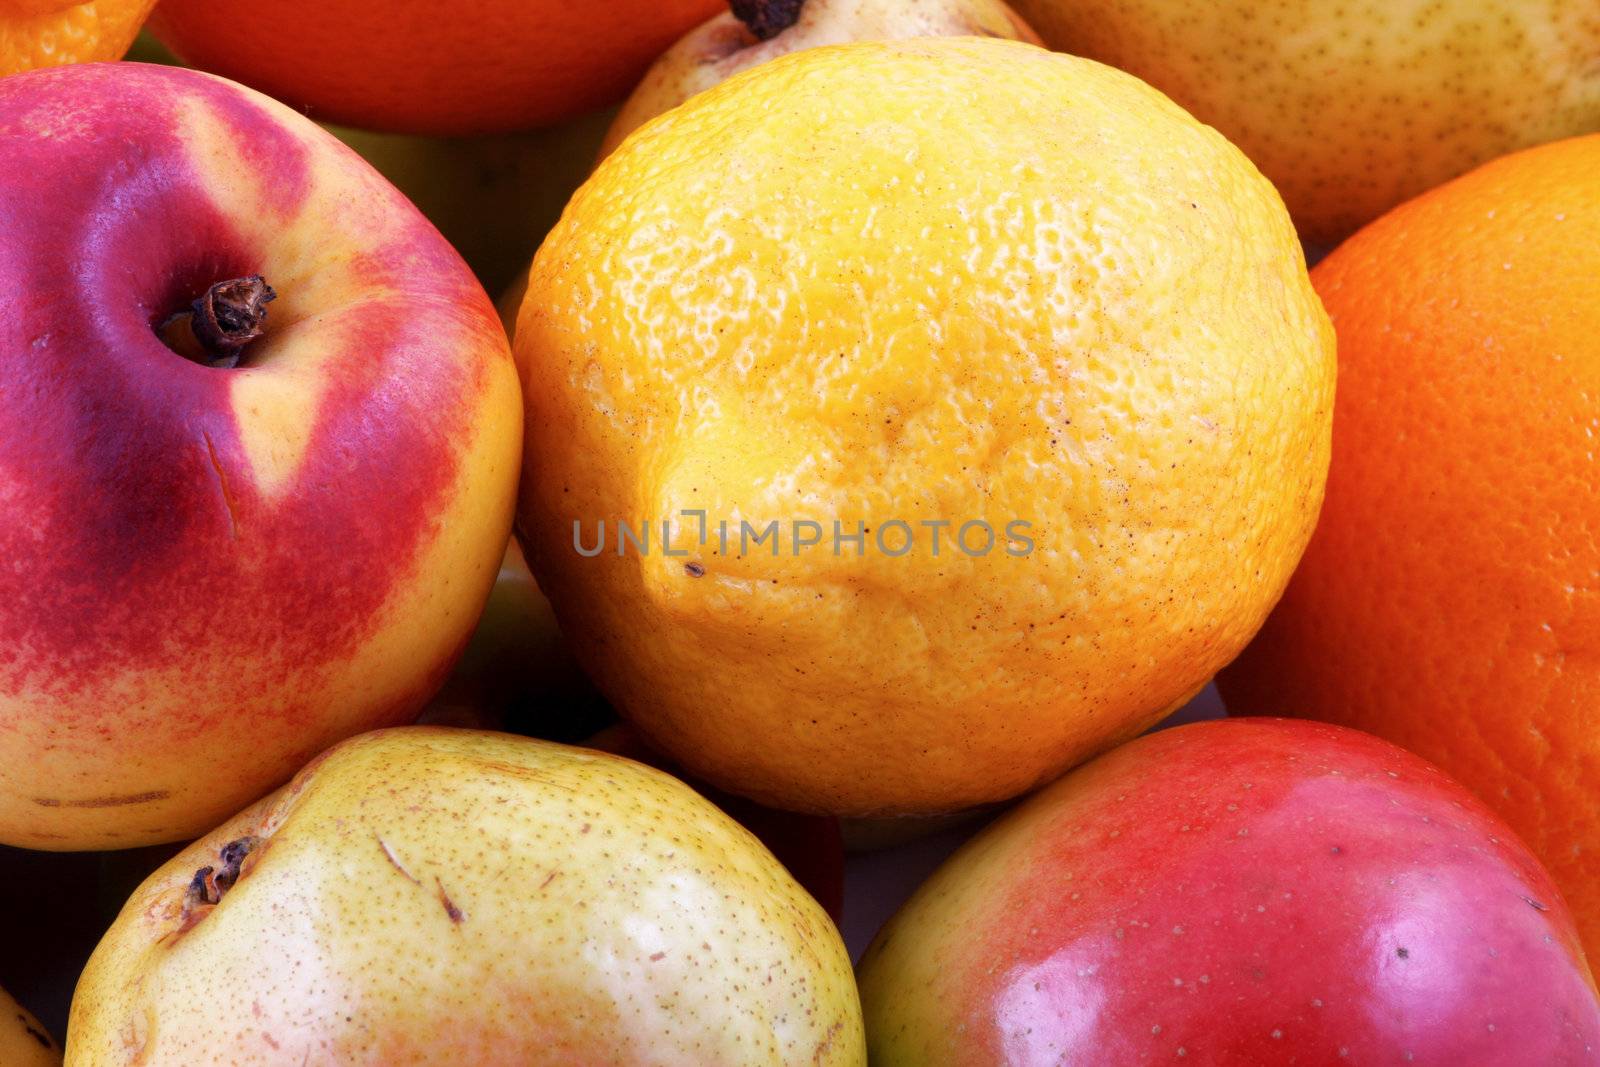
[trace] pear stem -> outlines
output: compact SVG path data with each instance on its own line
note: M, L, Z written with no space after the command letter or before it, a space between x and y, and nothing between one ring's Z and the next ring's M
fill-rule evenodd
M769 40L791 27L798 21L805 0L728 0L731 11L759 41Z
M229 842L219 851L220 869L213 864L198 869L185 890L182 906L182 925L185 930L198 921L199 907L216 905L238 880L244 859L261 845L262 839L253 835L248 835Z

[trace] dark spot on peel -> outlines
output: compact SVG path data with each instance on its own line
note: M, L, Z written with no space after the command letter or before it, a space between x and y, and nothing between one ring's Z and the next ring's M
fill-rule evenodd
M1536 910L1541 912L1545 912L1549 911L1549 907L1541 902L1529 897L1525 896L1521 899L1531 907Z
M15 1016L18 1023L20 1023L26 1033L33 1037L44 1049L51 1049L55 1047L51 1038L33 1025L29 1017L19 1011Z
M820 1063L835 1043L844 1026L843 1020L835 1020L823 1036L813 1056L813 1062Z
M761 41L769 40L795 24L798 20L805 0L729 0L729 8L735 16L755 38Z
M1399 947L1396 951L1397 957L1401 959L1408 959L1410 954L1408 949L1404 947Z
M436 879L440 900L451 922L458 925L464 921L465 915L450 898L441 881Z
M30 799L37 805L48 808L102 808L130 806L155 802L167 799L170 795L169 791L157 790L142 793L120 796L107 796L79 799L46 798L36 797Z
M697 562L689 562L684 565L684 569L687 575L694 578L698 578L704 576L706 572L705 567L701 564Z

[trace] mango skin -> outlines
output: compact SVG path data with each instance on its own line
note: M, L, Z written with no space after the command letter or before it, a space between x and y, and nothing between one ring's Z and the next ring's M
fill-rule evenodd
M1147 735L1081 767L1004 816L951 856L882 929L860 962L859 974L874 1067L1181 1063L1185 1065L1400 1063L1441 1067L1587 1064L1600 1043L1600 1004L1572 916L1549 874L1503 821L1437 768L1385 741L1339 726L1279 719L1223 719Z

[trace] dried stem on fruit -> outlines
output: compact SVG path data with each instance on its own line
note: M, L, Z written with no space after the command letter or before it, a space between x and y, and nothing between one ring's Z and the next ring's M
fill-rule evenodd
M237 883L245 858L260 846L262 839L251 834L228 842L219 852L220 867L209 865L199 868L186 888L183 899L181 926L186 930L198 919L199 909L219 903L223 895Z
M761 41L769 40L792 26L797 22L805 0L729 0L729 6L734 15Z
M196 337L204 348L215 356L214 365L230 359L226 366L236 366L243 347L262 335L266 316L266 304L276 298L276 294L260 274L226 281L214 285L194 303L191 324Z

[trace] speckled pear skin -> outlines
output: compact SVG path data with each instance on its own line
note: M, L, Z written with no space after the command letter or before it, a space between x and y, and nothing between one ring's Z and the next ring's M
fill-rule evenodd
M78 987L69 1027L68 1062L78 1067L145 1064L331 1065L727 1064L865 1064L864 1033L848 956L834 925L753 836L674 778L623 758L544 742L475 731L414 727L365 734L328 751L288 785L184 851L140 886L97 949ZM225 870L224 846L255 839L235 882L214 905L184 901L197 869Z
M912 4L901 0L803 0L794 23L765 39L760 39L730 10L719 13L684 36L656 61L618 112L599 151L602 158L611 153L629 133L695 95L763 62L809 48L854 42L953 36L982 36L1042 43L1036 33L1002 0L934 0Z
M1516 149L1600 129L1600 4L1569 0L1229 0L1213 3L1179 3L1166 0L1012 0L1051 47L1116 66L1149 82L1236 143L1275 182L1304 236L1321 244L1337 242L1384 211L1474 167Z

